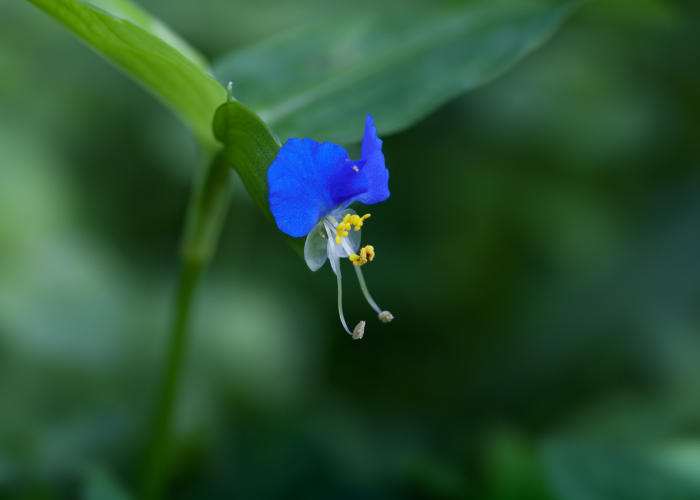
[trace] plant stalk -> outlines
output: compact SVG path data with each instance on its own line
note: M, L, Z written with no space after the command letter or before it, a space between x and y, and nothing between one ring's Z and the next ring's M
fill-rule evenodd
M208 155L201 168L187 211L181 251L180 273L171 328L167 358L162 376L159 393L146 452L141 499L146 500L159 500L164 497L169 475L169 459L172 455L172 417L177 398L184 358L186 351L192 305L199 279L212 257L217 243L230 195L228 181L230 169L222 153L218 153L211 162Z

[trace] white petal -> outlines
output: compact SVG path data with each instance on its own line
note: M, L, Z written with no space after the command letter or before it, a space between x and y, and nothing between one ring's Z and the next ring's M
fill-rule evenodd
M328 236L324 227L323 221L319 221L309 233L307 236L304 249L304 254L305 260L308 266L312 271L316 271L324 264L328 257Z
M332 255L335 250L336 252L339 247L334 241L329 240L327 244L327 253L332 256ZM331 266L333 271L337 276L336 264L336 260L338 260L331 257L330 260ZM339 264L339 259L338 261L338 266Z

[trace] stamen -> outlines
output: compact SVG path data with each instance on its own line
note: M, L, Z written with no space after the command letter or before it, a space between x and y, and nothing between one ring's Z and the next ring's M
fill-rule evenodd
M353 331L352 338L354 340L362 339L364 334L365 326L365 321L360 321Z
M336 224L335 219L331 218L327 220L332 221L332 226L336 228L337 235L335 239L336 243L340 246L342 238L347 237L352 226L355 226L353 230L358 231L363 225L365 220L372 216L371 214L367 214L362 217L356 215L346 214L340 223Z
M337 233L335 240L337 245L341 245L355 267L362 292L370 306L377 312L380 320L386 324L395 318L389 311L382 311L370 295L360 268L363 264L373 260L376 255L375 248L369 244L360 250L358 254L353 254L349 241L343 238L348 235L348 231L353 224L357 228L362 225L363 221L370 217L370 213L362 217L355 215L346 214L341 222L337 223L333 217L328 217L325 227L329 237L332 237L333 229ZM340 318L344 328L355 339L363 338L365 322L361 321L351 333L345 321L342 308L342 284L340 270L340 260L335 247L329 244L330 258L336 271L338 286L338 306Z
M355 231L359 230L359 228L363 226L365 220L372 216L370 215L372 214L367 214L362 217L357 216L357 215L353 216L352 220L352 224L355 225Z
M340 319L343 326L347 333L354 337L352 339L361 339L364 332L364 321L362 321L355 327L354 331L350 331L345 320L342 305L342 282L340 264L340 260L333 244L329 245L330 254L328 258L332 259L336 271L338 290L338 307ZM332 226L325 224L326 231L331 238L331 232ZM336 241L340 240L340 236L336 236Z
M380 313L379 313L378 317L383 323L387 323L394 319L393 315L388 311L384 311Z
M356 266L361 266L374 259L375 255L374 246L368 245L360 250L360 255L354 254L349 256L350 261Z
M335 250L332 245L329 245L331 249L329 257L334 260L337 278L338 292L338 307L340 319L343 326L348 334L353 335L353 332L350 331L346 323L343 312L342 303L342 281L340 269L340 262L337 254Z

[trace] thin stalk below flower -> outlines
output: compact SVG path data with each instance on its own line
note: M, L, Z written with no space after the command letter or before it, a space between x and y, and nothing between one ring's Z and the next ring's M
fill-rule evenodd
M164 496L168 479L169 458L172 454L171 432L173 411L177 397L186 348L192 305L199 279L213 255L229 200L229 188L228 183L230 168L223 154L219 153L213 160L205 159L198 178L187 210L184 235L181 250L181 269L171 331L169 348L148 440L143 471L141 498L145 500L161 500Z

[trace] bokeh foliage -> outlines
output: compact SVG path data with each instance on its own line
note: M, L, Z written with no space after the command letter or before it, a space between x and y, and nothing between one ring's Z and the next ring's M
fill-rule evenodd
M362 342L349 342L337 326L333 278L328 268L313 275L279 238L240 184L236 184L222 244L199 299L184 392L178 411L173 498L397 498L576 499L669 498L695 498L700 465L697 422L700 274L700 188L697 139L700 128L699 9L688 2L602 2L582 8L549 43L490 85L450 102L410 130L383 139L391 173L392 198L374 208L364 236L380 251L366 275L375 297L398 317L388 326L373 325ZM0 4L0 172L0 496L8 498L70 498L82 493L129 495L160 358L179 235L197 152L187 130L139 88L66 35L66 31L28 4ZM394 3L377 1L329 6L327 2L263 0L256 5L212 0L198 4L154 0L143 3L212 59L236 46L241 50L296 25L344 15L362 8L392 13ZM346 311L360 319L370 312L348 280ZM425 8L425 2L410 1L403 6Z

